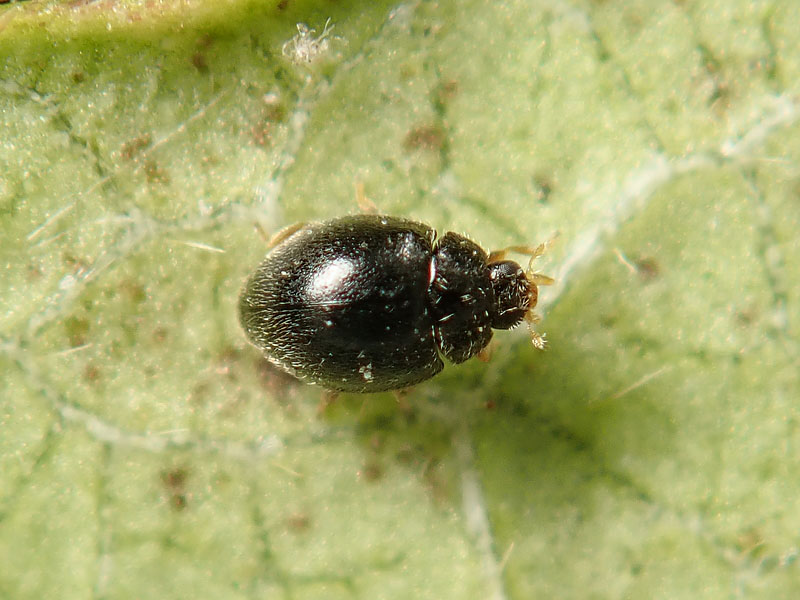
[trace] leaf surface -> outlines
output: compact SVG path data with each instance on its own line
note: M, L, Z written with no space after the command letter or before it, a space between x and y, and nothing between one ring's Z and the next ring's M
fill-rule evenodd
M794 28L800 9L792 0L682 2L326 3L229 0L225 2L12 3L0 8L0 255L4 263L0 299L0 592L2 598L476 598L789 598L800 592L798 310L800 149L800 60ZM319 392L271 369L244 340L235 315L239 287L267 249L253 225L271 234L285 225L355 212L358 183L381 210L466 234L489 249L540 242L560 234L539 267L558 281L541 295L549 351L535 352L523 331L497 334L493 361L460 364L414 390L399 407L392 395L345 396L318 416Z

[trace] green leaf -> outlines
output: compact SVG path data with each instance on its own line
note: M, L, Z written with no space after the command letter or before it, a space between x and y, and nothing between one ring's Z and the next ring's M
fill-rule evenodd
M432 598L779 598L800 594L800 383L799 379L800 57L795 39L800 6L791 0L679 2L456 3L148 2L129 0L110 3L15 2L0 6L0 370L0 598ZM524 331L497 334L493 362L451 366L398 403L391 395L343 396L319 415L320 390L275 371L245 341L235 314L240 284L267 250L253 225L271 233L288 224L356 212L356 185L384 211L467 234L487 248L536 243L560 234L539 267L558 281L541 295L548 352L534 351Z

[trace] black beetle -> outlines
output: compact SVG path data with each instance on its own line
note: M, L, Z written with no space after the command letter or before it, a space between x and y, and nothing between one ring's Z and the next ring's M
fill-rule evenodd
M527 319L534 347L544 348L544 338L531 328L538 319L532 311L538 300L538 285L552 284L552 280L503 257L510 251L530 254L534 258L544 252L544 244L537 248L515 247L489 254L465 237L449 231L439 240L435 231L425 224L389 216L355 215L320 223L300 224L288 230L247 281L239 299L240 320L249 340L273 363L297 377L334 391L373 392L406 388L436 375L444 366L439 354L458 364L484 351L492 336L492 329L509 329Z

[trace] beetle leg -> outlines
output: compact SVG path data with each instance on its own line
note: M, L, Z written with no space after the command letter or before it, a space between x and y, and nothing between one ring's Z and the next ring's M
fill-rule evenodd
M536 247L526 246L511 246L498 250L490 252L487 263L497 262L504 259L508 253L513 253L531 256L531 260L532 260L545 253L546 250L549 243L543 243Z
M298 222L283 228L270 237L267 243L268 248L273 248L307 225L307 222Z
M408 402L407 398L412 391L414 387L407 387L399 389L395 390L392 390L392 393L396 399L399 410L405 415L410 415L413 411L412 407Z
M529 312L525 316L526 324L527 324L532 343L534 347L540 350L545 350L547 342L545 338L546 334L540 334L534 330L534 325L540 321L540 317L537 313Z
M530 271L530 264L537 258L545 254L550 248L558 237L560 233L557 233L547 241L542 243L537 246L527 246L523 245L511 246L498 250L490 252L487 262L490 263L502 260L510 253L514 253L523 255L530 256L529 269Z
M486 346L482 349L475 355L481 362L488 363L491 359L491 357L494 351L494 346L491 342L490 344Z
M555 283L554 278L534 272L533 265L534 260L547 252L558 237L558 231L555 235L545 242L541 243L534 251L531 255L526 272L526 276L533 285L551 285Z
M340 393L332 390L323 390L320 401L317 407L317 413L319 416L323 415L326 411L337 399Z
M356 201L362 213L367 214L378 214L379 210L376 204L366 196L363 182L357 181L355 184Z
M407 406L406 398L410 395L414 388L412 386L403 388L392 390L392 393L399 406Z

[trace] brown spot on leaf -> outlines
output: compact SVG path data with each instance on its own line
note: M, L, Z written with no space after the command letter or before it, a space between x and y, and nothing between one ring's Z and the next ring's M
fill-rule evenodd
M413 129L406 135L403 145L406 151L412 151L418 149L432 151L437 151L441 150L445 142L445 131L441 126L435 124L420 126Z
M209 71L207 60L205 54L201 52L195 52L191 57L191 61L192 65L196 68L198 72L205 74Z
M533 177L533 182L536 188L536 200L543 204L548 204L553 188L553 180L547 175L542 173L538 173Z
M89 362L84 369L83 377L85 381L91 383L95 383L99 381L101 374L101 370L95 365Z
M276 124L284 122L287 117L286 107L281 101L269 94L265 100L265 108L260 119L253 125L252 132L252 139L256 146L263 147L268 147L272 145L273 138L273 134Z
M153 331L152 339L154 343L159 344L164 343L167 339L169 330L166 327L160 326Z
M438 105L442 107L446 106L457 94L459 89L458 82L452 78L441 82L436 88L434 102Z
M229 345L223 348L217 357L215 370L218 375L226 375L231 379L235 379L234 368L239 361L241 356L241 351L233 346Z
M188 479L188 470L182 467L175 467L177 468L161 472L161 480L167 493L171 507L176 511L180 511L186 508L187 502L186 484Z
M382 478L384 474L384 469L378 462L372 461L368 461L359 473L359 476L368 482L375 482Z
M43 272L39 266L31 264L28 265L27 273L28 281L30 282L38 280L43 276Z
M144 134L124 143L120 152L121 157L125 160L131 160L152 143L152 136L149 134Z
M735 320L738 325L745 327L752 325L757 319L759 314L757 308L753 305L740 309L735 312Z
M373 452L377 454L383 451L385 445L385 441L384 437L377 433L370 436L369 441L369 449Z
M281 404L285 406L284 400L287 391L295 387L298 383L297 379L277 367L264 358L260 356L256 362L256 367L260 382L267 395L278 400Z
M450 499L451 494L446 481L442 475L439 461L432 460L427 463L423 472L423 478L432 497L437 504L446 504Z
M404 444L397 452L395 456L398 462L405 465L409 465L414 463L417 458L417 454L412 446L408 444Z
M252 140L255 145L261 148L267 148L271 146L272 142L272 131L273 127L271 123L264 121L260 121L254 125L252 129Z
M65 253L63 257L63 261L68 268L72 269L74 275L78 275L86 272L89 268L89 264L84 260L69 253Z
M193 386L189 394L188 402L193 405L204 404L210 396L211 390L210 382L204 381Z
M660 275L660 267L658 262L652 257L639 257L635 262L637 272L644 281L650 281L656 278Z
M301 512L290 514L286 519L286 524L289 531L296 534L304 533L311 527L311 518L307 513Z
M153 159L145 161L144 170L148 183L167 184L171 181L166 170L159 166Z
M207 49L212 45L215 40L214 36L210 33L206 33L198 38L197 47L201 49Z
M756 556L761 555L765 544L763 534L757 527L753 526L748 528L737 536L736 545L741 553L755 557Z
M122 292L129 300L135 304L140 304L147 299L147 294L145 288L141 283L131 280L125 280L119 285Z
M72 347L78 347L86 344L88 332L89 332L90 324L88 320L84 318L72 316L67 318L64 323L66 334Z

